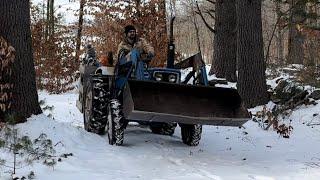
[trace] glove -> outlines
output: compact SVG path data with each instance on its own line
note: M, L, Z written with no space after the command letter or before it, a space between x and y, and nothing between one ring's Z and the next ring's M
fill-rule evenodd
M147 54L147 55L145 60L143 60L145 63L149 63L152 59L154 56L154 54L150 52Z
M147 56L147 59L151 60L154 56L155 55L151 52L149 52Z

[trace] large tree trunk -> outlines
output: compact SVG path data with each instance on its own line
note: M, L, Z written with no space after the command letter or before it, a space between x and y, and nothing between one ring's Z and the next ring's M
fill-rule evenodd
M241 0L236 1L237 13L237 23L238 27L237 34L237 51L238 73L238 80L237 87L240 94L243 99L244 103L247 107L252 107L266 103L268 100L265 72L265 66L263 48L262 24L261 15L261 0Z
M303 23L306 19L303 17L305 10L305 2L300 0L291 0L290 9L291 7L291 12L289 22L289 29L288 56L288 60L287 60L289 64L303 64L304 56L304 50L303 46L305 39L304 35L302 33L299 29L299 24Z
M41 113L41 109L38 102L38 96L36 87L35 76L35 72L33 59L31 38L30 23L30 5L28 0L14 0L6 1L2 0L0 3L0 8L2 11L0 18L0 36L3 36L16 50L16 56L15 61L13 65L13 92L12 113L13 113L21 118L20 121L22 121L26 118L33 114L37 114Z
M236 9L234 0L218 0L215 4L215 25L214 46L214 50L212 68L209 73L211 74L215 73L217 77L225 78L229 81L234 82L237 80L236 73L236 30L235 32L236 26Z

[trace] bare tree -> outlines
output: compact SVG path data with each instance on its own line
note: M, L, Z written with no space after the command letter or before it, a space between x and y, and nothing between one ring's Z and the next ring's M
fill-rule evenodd
M84 13L83 9L84 11L85 0L80 0L79 18L78 23L78 29L76 41L76 55L75 60L76 62L74 63L78 63L79 56L80 54L81 40L83 25L83 17Z
M206 25L209 30L214 34L214 38L213 43L214 47L212 65L210 72L210 74L214 74L218 77L225 78L229 81L233 82L237 81L236 72L236 9L234 0L227 0L229 1L221 0L212 1L210 0L206 0L210 3L215 7L215 9L207 10L205 11L210 17L214 19L215 23L214 29L209 25L204 17L202 12L197 4L198 13Z
M47 0L47 13L46 30L46 37L48 40L50 36L53 36L54 32L54 23L55 25L54 16L54 0Z
M283 31L282 23L279 23L283 21L282 18L283 20L281 9L280 3L279 1L275 1L275 9L277 17L278 20L276 25L277 27L277 36L276 40L277 54L277 61L281 64L285 63L284 62L284 49L283 34L282 29Z
M319 42L312 33L308 35L308 32L307 35L305 45L305 59L304 64L308 66L312 66L316 65L317 59L318 58L319 60L319 56L317 55L319 52L317 45L317 42L319 45ZM307 26L312 27L317 27L317 18L315 17L319 16L317 13L317 4L311 4L306 8L308 8L307 10L309 14L313 15L313 18L308 19L307 24Z
M193 23L196 35L198 50L202 57L201 47L201 44L199 34L199 28L195 12L194 8L195 2L194 0L191 0L190 4L191 4L192 21Z
M288 63L290 64L294 63L295 64L303 64L304 56L304 50L303 45L305 41L305 38L303 34L299 29L299 27L306 19L304 15L305 15L305 11L306 1L300 0L291 0L290 3L291 8L290 6L291 12L290 10L289 25L289 32L288 53Z

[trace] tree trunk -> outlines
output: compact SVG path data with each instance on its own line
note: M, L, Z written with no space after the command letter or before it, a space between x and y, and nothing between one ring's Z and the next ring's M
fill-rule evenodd
M167 46L168 38L167 26L166 7L166 1L164 0L160 0L159 5L159 23L154 23L157 25L156 28L158 33L156 34L157 38L157 43L156 41L157 47L165 47ZM154 61L153 64L154 66L161 67L165 66L166 61L167 49L166 47L163 51L162 49L163 55L162 53L157 55L156 53L156 59L158 56L158 61L155 63Z
M201 45L199 33L199 29L197 20L194 8L193 8L195 3L194 0L193 0L189 3L191 4L192 20L195 30L195 33L197 41L198 52L200 53L201 57L202 57Z
M142 6L141 0L135 0L134 2L135 10L136 10L134 14L134 19L136 20L140 19L142 15L141 12L141 4ZM145 30L142 24L141 26L141 23L138 23L134 25L136 26L134 27L136 27L138 31L145 32Z
M76 52L75 63L78 64L79 64L79 58L80 54L81 40L83 25L83 18L84 12L83 12L85 1L86 0L80 0L80 7L79 14L78 29L76 43Z
M303 64L304 56L304 50L303 46L305 39L304 35L302 33L299 29L299 24L303 23L306 20L303 16L305 9L305 2L300 0L291 0L290 9L291 7L291 12L289 22L289 28L288 57L288 63L291 64Z
M304 63L304 65L309 66L313 66L316 64L317 54L319 50L317 47L316 42L317 42L317 38L316 38L310 34L306 36L306 44L305 42L306 53L305 53L306 55ZM307 23L308 25L316 27L317 25L317 18L310 18ZM317 14L316 7L316 5L310 5L308 8L308 13Z
M277 52L277 63L282 65L283 63L284 65L284 51L283 36L282 29L283 29L281 9L280 2L278 1L275 2L276 8L276 13L278 21L277 26L277 36L276 40Z
M49 35L49 28L50 30L49 26L50 12L50 7L49 9L50 5L50 1L52 0L47 0L46 15L46 23L45 21L46 25L45 32L45 37L47 41L49 38L48 39Z
M54 13L54 0L50 0L50 5L49 9L50 7L50 12L49 17L50 15L49 26L50 29L49 30L50 36L53 36L54 34L54 25L55 23L54 16L55 18Z
M217 77L225 78L229 81L234 82L237 80L236 73L236 9L234 0L217 0L215 7L215 24L214 47L214 52L213 56L212 69L210 70L210 74L216 74Z
M3 12L0 17L0 36L3 36L16 50L16 54L15 61L13 65L13 77L12 75L13 83L13 99L11 112L21 118L19 121L23 121L25 118L29 117L33 114L37 114L41 113L41 109L38 102L38 96L36 87L35 76L35 72L33 59L32 48L30 25L30 4L28 0L11 0L9 1L0 1L0 8Z
M166 8L166 4L165 0L156 0L158 1L153 1L149 4L149 8L151 12L151 14L158 17L158 19L156 22L148 23L149 28L145 28L149 31L144 35L147 35L153 37L154 38L150 38L150 42L156 49L156 51L154 59L158 59L156 61L152 61L149 65L152 67L164 67L166 62L167 54L167 49L162 47L165 47L167 46L167 27ZM156 47L160 47L162 48L158 48Z
M47 0L47 11L46 24L46 28L45 32L46 36L45 36L48 41L53 35L54 33L54 22L55 24L54 19L54 0Z
M265 65L263 49L262 23L261 14L261 0L254 0L256 1L248 0L236 1L237 13L237 23L238 27L237 32L237 51L238 73L238 80L237 87L240 94L246 107L253 107L258 105L265 104L268 100L265 72Z

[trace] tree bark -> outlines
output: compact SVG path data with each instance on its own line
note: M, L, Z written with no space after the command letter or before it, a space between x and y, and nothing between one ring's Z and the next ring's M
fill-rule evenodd
M38 102L38 97L35 78L35 73L32 50L32 46L30 24L30 4L28 0L12 0L8 1L0 1L0 9L3 10L0 19L0 36L2 36L16 49L16 54L15 61L13 65L13 77L12 75L13 83L13 99L11 112L20 118L17 120L22 121L33 114L37 114L41 113L41 109Z
M303 64L304 56L304 50L303 46L305 39L304 35L302 33L299 29L299 24L303 23L306 20L303 16L305 9L305 2L300 0L291 0L290 4L291 8L289 23L289 29L288 56L288 60L287 60L289 64Z
M311 35L307 35L306 38L305 49L306 47L306 56L305 58L304 65L309 66L313 66L316 64L317 54L319 50L317 47L316 43L318 39ZM316 5L310 5L307 10L309 12L307 13L317 14L316 7ZM317 27L317 18L310 18L308 21L308 25Z
M81 41L83 25L83 17L84 13L83 9L84 9L85 0L80 0L80 7L79 14L78 29L76 43L76 51L75 64L79 64L79 59L80 53Z
M215 24L214 45L214 49L212 67L210 71L210 75L214 73L217 77L226 78L226 80L233 82L237 81L236 72L236 9L234 0L217 0L215 4Z
M199 33L199 29L197 20L194 8L194 4L195 4L194 0L192 0L190 4L191 4L192 20L195 30L196 39L197 39L198 52L200 53L201 57L202 57L201 45Z
M277 36L276 40L277 52L277 63L282 65L283 63L284 65L284 51L283 36L282 29L283 29L282 25L282 21L280 3L279 1L274 2L276 3L276 12L277 18L279 22L277 24Z
M49 22L49 35L52 36L54 35L54 27L55 23L54 16L55 18L54 13L54 0L50 0L50 4L49 11L50 9L49 16L50 16L49 19L50 17Z
M49 9L51 0L47 0L46 15L46 23L45 21L46 25L45 32L45 36L46 40L50 38L48 38L49 36L49 28L50 30L49 26L50 12L50 7Z
M237 32L237 51L238 73L238 80L237 87L240 94L246 107L253 107L258 105L265 104L268 100L265 72L265 65L263 47L262 25L261 12L261 0L254 0L256 1L248 0L236 1L237 19L237 23L238 27Z
M45 36L48 41L53 35L54 33L54 23L55 25L54 18L54 0L47 0L47 9L46 7L47 11L46 24Z
M151 27L152 25L151 31L148 35L154 34L154 39L150 42L156 47L166 47L167 43L167 34L168 36L167 29L166 6L166 1L164 0L157 0L156 2L150 3L153 15L157 15L158 17L157 23L150 23ZM161 67L165 66L166 61L167 49L165 48L163 49L158 49L157 52L159 53L155 53L155 57L154 58L158 60L156 61L152 61L149 65L157 67Z

